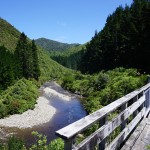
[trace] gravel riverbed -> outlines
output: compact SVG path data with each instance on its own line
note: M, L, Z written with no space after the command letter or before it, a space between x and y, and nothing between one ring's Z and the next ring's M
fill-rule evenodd
M34 109L33 110L29 110L25 112L22 114L18 114L12 115L6 118L2 119L0 119L0 127L8 127L25 128L31 128L38 125L43 124L50 121L53 116L54 116L56 112L56 108L50 105L50 100L55 100L56 97L58 97L62 99L62 100L69 101L71 100L71 95L64 90L55 82L53 82L54 88L53 87L53 86L48 86L44 87L44 84L41 88L43 93L37 100L37 104L36 104ZM60 93L59 91L64 91ZM48 85L48 82L47 83Z

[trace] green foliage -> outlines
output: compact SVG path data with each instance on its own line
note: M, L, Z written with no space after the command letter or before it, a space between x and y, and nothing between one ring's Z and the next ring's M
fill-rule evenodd
M32 44L28 43L27 38L27 37L23 32L20 36L20 37L18 41L14 55L15 59L16 59L16 63L15 68L16 77L20 79L20 78L25 77L26 79L33 78L37 80L39 79L40 73L38 58L38 54L36 53L38 53L37 48L33 39Z
M31 74L31 78L32 77L37 80L39 79L40 73L39 63L38 56L38 52L37 48L35 44L35 42L36 41L32 40L32 47L31 45L32 51L32 62L31 60L32 64L31 62L32 66L31 72L32 70Z
M64 142L59 138L52 141L48 144L47 141L47 137L45 135L41 134L40 135L37 131L33 131L32 134L34 137L35 138L35 142L30 148L26 148L26 147L23 140L17 138L13 136L9 138L7 143L5 144L0 144L0 150L63 150L64 148Z
M88 73L93 74L93 73L101 71L102 69L106 70L110 70L118 67L133 68L137 68L141 72L145 72L150 73L150 63L149 59L150 51L147 49L150 49L150 43L148 42L150 38L150 21L149 17L150 9L150 2L147 0L137 0L129 7L127 6L124 8L121 6L116 9L114 13L107 17L106 23L102 31L98 33L96 32L94 36L90 42L86 46L81 62L81 68L80 68L83 73Z
M42 83L46 81L51 80L53 79L58 80L62 79L64 75L69 73L73 73L73 71L66 68L62 66L53 60L49 58L48 54L45 52L42 51L44 50L39 49L38 55L39 57L39 65L41 74L39 79Z
M7 149L10 150L26 150L26 148L25 148L23 140L19 139L18 139L13 136L14 137L12 137L8 140Z
M30 149L29 147L29 150L60 150L64 149L64 142L59 138L52 141L48 144L47 143L47 137L44 135L40 134L36 131L33 131L32 134L35 138L35 144L32 145Z
M8 72L7 70L7 74L9 71L11 76L11 70L10 72L11 69L13 73L15 71L15 78L18 77L20 72L18 69L14 69L14 68L18 68L20 65L18 61L23 62L20 60L22 57L23 56L25 56L24 66L25 72L25 77L34 77L35 79L39 79L39 82L43 83L44 82L51 79L59 79L67 72L72 72L72 71L60 65L51 59L49 57L47 52L40 48L35 46L34 41L32 41L26 37L27 36L22 34L6 21L0 18L0 46L4 46L7 52L10 52L11 58L13 58L13 56L14 52L16 56L16 54L15 50L18 49L18 53L23 53L25 52L27 53L22 55L19 58L19 59L15 57L12 62L9 63L13 68L10 68ZM0 63L2 59L4 60L2 66L6 66L8 61L13 59L9 59L9 56L4 57L4 59L3 59L0 49ZM20 45L19 42L20 40L24 40L25 40L25 44L24 42L20 42ZM3 91L3 86L1 89L1 83L3 82L0 82L0 90L2 89ZM33 61L35 61L34 64L34 66L31 65ZM21 44L23 47L22 46L23 49L21 50L20 48ZM27 47L28 51L26 52L24 49L26 49ZM31 56L36 59L32 60ZM30 53L31 55L30 56L27 52L31 52ZM18 44L18 46L20 47L16 48ZM22 39L21 38L21 37L25 37ZM20 76L22 76L22 72L21 74ZM0 75L0 79L1 81L1 77ZM2 81L5 82L5 80ZM33 54L32 54L31 53L33 52ZM28 56L30 57L25 57ZM5 61L6 61L6 63L4 62ZM1 69L1 64L0 67ZM38 60L37 58L38 56Z
M36 142L34 145L33 144L29 150L48 150L49 149L46 143L47 143L47 139L46 136L43 135L38 133L37 131L33 131L32 134L35 138Z
M25 144L23 140L21 139L16 138L16 137L13 136L9 138L7 144L1 144L0 142L0 150L27 150L25 146Z
M64 141L63 143L62 139L58 138L56 139L51 142L50 141L49 148L51 150L63 150L64 148Z
M72 84L75 79L74 74L68 73L67 73L62 80L63 80L63 84L64 88L69 89L71 89Z
M31 81L24 79L22 79L18 81L12 86L11 86L7 89L1 93L0 98L0 118L2 118L11 114L20 113L21 113L29 109L33 109L36 102L36 100L38 96L38 90L33 81Z
M147 147L147 150L150 150L150 145L147 145L146 149Z
M3 45L12 52L14 52L14 51L16 47L17 41L20 35L20 32L16 29L10 24L1 18L0 19L0 45Z
M93 75L83 75L78 72L77 71L74 75L72 74L66 74L66 75L63 79L62 86L68 90L79 94L86 97L82 99L83 104L88 112L91 113L112 102L132 91L142 86L146 83L147 77L146 75L140 75L137 71L136 69L132 69L116 68L116 69L109 71L106 72L102 71L97 74Z
M64 66L71 69L78 70L79 70L80 66L80 63L83 53L84 50L82 49L86 46L82 45L79 45L81 46L75 46L68 49L62 52L57 51L55 52L50 52L50 56L51 58L59 63Z
M0 60L0 90L3 90L7 88L7 87L13 83L15 76L14 78L14 74L13 70L14 68L13 61L14 63L13 55L9 52L7 50L4 46L0 46L0 57L1 55Z

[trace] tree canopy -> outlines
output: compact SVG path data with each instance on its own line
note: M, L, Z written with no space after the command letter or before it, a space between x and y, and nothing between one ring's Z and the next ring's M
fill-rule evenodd
M101 32L97 33L97 31L91 41L87 44L81 63L81 71L85 73L94 73L99 71L103 69L107 70L112 69L118 67L123 67L128 68L132 67L137 69L142 72L150 72L150 63L149 59L150 53L150 41L149 43L150 35L150 0L134 0L133 4L129 8L129 6L122 7L122 6L118 7L114 13L108 16L105 26Z
M27 38L27 37L23 32L20 36L20 39L18 41L15 52L15 57L17 61L16 68L16 75L19 79L20 78L24 77L28 79L31 78L35 78L37 81L40 75L40 72L39 65L38 61L37 48L33 39L32 43L28 43Z

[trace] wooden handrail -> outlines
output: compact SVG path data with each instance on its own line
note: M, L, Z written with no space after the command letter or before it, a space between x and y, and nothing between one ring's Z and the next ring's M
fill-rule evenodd
M65 140L65 150L72 150L70 149L79 150L79 149L86 150L91 149L96 146L100 144L99 149L105 149L105 143L104 141L106 137L110 135L117 127L121 125L122 132L119 135L130 133L126 132L126 131L128 127L130 125L133 128L137 125L135 123L131 123L133 122L137 122L138 123L143 116L146 116L149 111L150 103L149 99L150 93L150 83L148 83L148 84L139 89L132 92L115 101L108 105L89 115L65 127L57 131L56 130L56 135L60 137L64 140ZM105 121L104 125L88 137L78 145L74 147L74 139L76 135L82 132L94 124L98 121L100 122L103 118ZM121 113L112 120L108 122L105 118L112 112L119 108L121 108L120 107L124 109L121 109ZM120 139L118 136L118 140L116 138L112 143L116 140L115 144L111 144L106 148L115 149L111 147L116 147L120 144L117 143ZM126 125L126 121L128 117L133 114L134 118L133 120L127 127ZM133 99L133 103L131 106L127 106L127 103L132 99ZM121 136L121 139L122 139L126 138ZM143 96L138 96L141 94ZM103 147L102 144L99 143L103 143ZM140 107L140 112L139 110Z

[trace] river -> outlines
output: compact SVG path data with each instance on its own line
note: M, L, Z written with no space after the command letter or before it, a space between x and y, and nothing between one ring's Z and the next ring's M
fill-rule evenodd
M1 130L0 137L5 139L6 138L12 134L13 134L17 137L22 138L24 139L27 146L28 146L32 145L35 141L34 137L30 135L32 131L37 131L42 134L47 136L48 141L50 141L56 138L55 134L55 130L56 131L86 116L86 112L83 107L78 96L70 93L66 91L59 86L54 82L47 82L40 88L41 96L46 97L49 101L49 105L50 105L56 109L56 112L51 119L51 120L46 123L31 127L32 128L22 128L20 129L16 127L5 127L1 128ZM58 96L52 96L51 94L43 92L46 87L52 88L50 89L54 90L59 93L64 94L71 97L71 100L67 101Z

